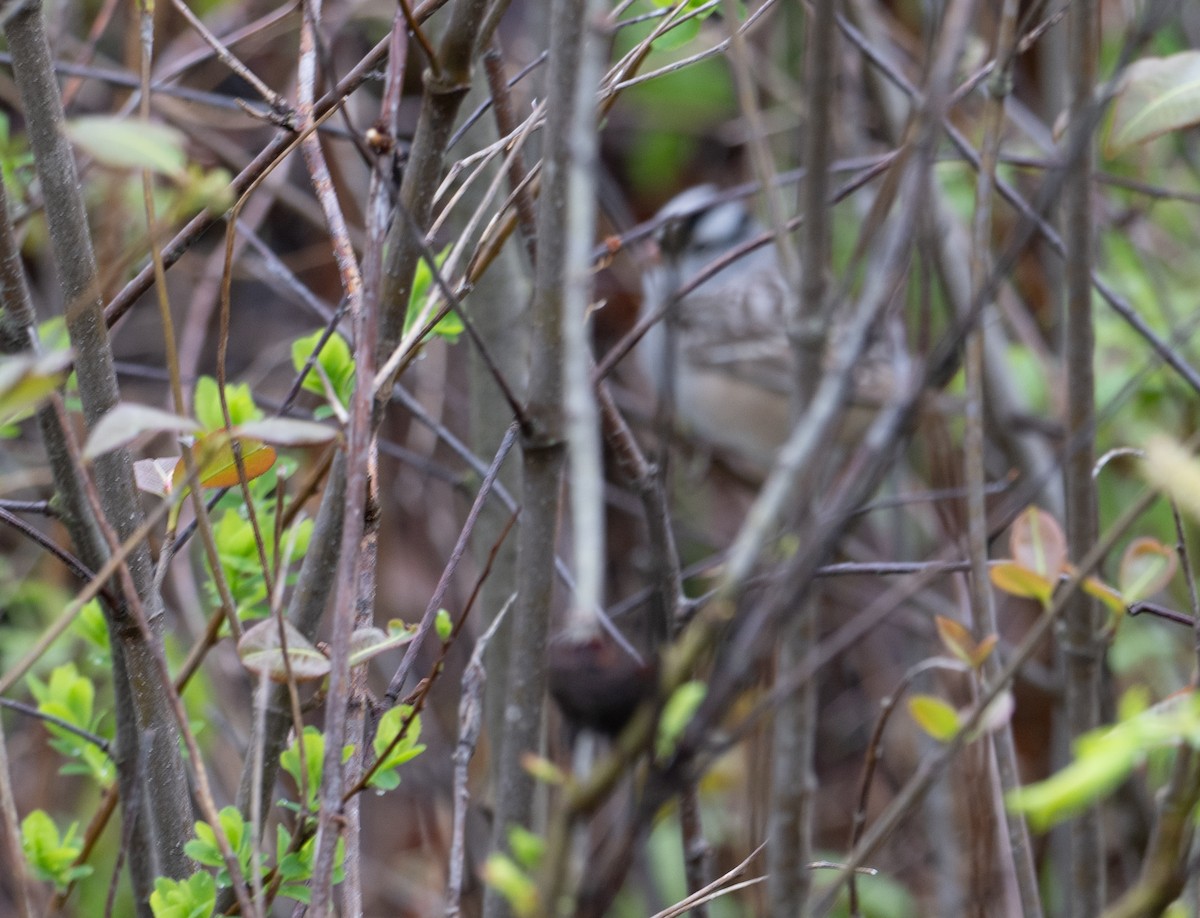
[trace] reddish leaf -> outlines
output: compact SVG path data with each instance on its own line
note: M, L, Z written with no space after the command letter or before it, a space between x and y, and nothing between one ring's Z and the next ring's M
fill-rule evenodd
M1175 551L1157 540L1149 537L1141 537L1134 540L1126 549L1121 560L1119 578L1120 591L1128 605L1155 594L1165 587L1174 576L1178 566L1178 560Z
M1067 562L1066 540L1061 528L1053 516L1036 507L1029 507L1014 521L1010 537L1010 544L1013 560L1018 564L1052 582L1056 580Z
M979 670L994 650L998 642L998 636L994 634L990 634L977 644L970 658L969 662L973 669Z
M934 618L939 637L946 650L960 661L970 665L975 647L975 641L966 627L959 622L939 615Z

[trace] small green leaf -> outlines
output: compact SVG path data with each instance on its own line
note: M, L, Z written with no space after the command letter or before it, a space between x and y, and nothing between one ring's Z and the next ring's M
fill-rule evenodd
M348 343L342 335L335 332L326 341L320 352L312 370L305 377L303 384L304 389L327 398L335 398L343 407L348 405L353 393L355 374L355 363ZM297 372L302 370L324 335L324 330L319 330L310 335L295 341L292 346L292 362Z
M1075 761L1046 780L1017 789L1008 796L1008 805L1011 810L1026 814L1034 830L1042 831L1085 810L1119 786L1133 768L1139 754L1135 743L1121 741L1119 734L1115 741L1107 742L1103 753L1077 757Z
M310 811L315 811L319 800L318 796L322 777L325 740L324 736L318 728L310 725L305 727L302 734L303 742L303 767L301 759L301 738L297 736L280 756L280 767L293 778L298 788L306 786L308 794L306 805ZM306 782L300 781L303 773Z
M1096 730L1082 736L1075 742L1073 762L1047 779L1019 789L1010 794L1008 804L1011 809L1025 813L1034 827L1043 830L1090 807L1116 789L1152 750L1176 746L1183 741L1195 747L1200 746L1200 697L1193 692L1181 692L1112 726ZM1126 704L1130 710L1142 706L1144 698Z
M226 426L220 403L220 392L218 382L211 376L201 376L197 381L194 392L193 405L196 417L206 431L224 430ZM255 404L249 385L245 383L228 383L225 388L225 396L233 426L236 427L262 418L262 413Z
M432 272L427 261L422 259L416 268L404 328L405 336L413 329L421 326L430 319L434 312L425 308L427 297L434 280ZM453 343L465 329L460 318L451 311L433 328L432 333ZM448 244L435 258L435 262L440 269L449 254L451 248Z
M540 836L519 825L514 825L509 827L508 838L509 847L515 860L526 870L532 871L538 867L545 852L545 840Z
M92 873L92 867L85 865L73 865L82 850L82 839L77 837L77 824L72 824L61 837L55 823L44 810L33 810L21 823L22 846L28 863L39 878L54 884L59 892L65 891L72 882Z
M521 759L521 767L536 780L549 785L560 786L566 783L567 775L560 767L548 759L533 753L526 753Z
M933 738L941 742L946 742L953 738L959 729L959 714L953 707L941 699L931 695L916 695L908 701L909 712L920 727Z
M694 41L700 32L702 23L700 17L693 17L673 26L654 40L652 46L655 51L669 52L683 47Z
M439 609L436 614L435 621L435 630L441 643L446 643L452 635L454 626L449 612L445 609Z
M9 356L0 356L0 427L15 423L30 414L61 385L73 358L71 351L63 350L38 355L26 353Z
M994 586L1003 591L1015 596L1036 599L1044 605L1049 605L1054 589L1054 583L1043 576L1010 560L993 563L989 568L989 576Z
M150 904L154 918L210 918L216 906L217 893L215 879L207 871L198 871L186 880L174 880L164 877L155 878L155 888L150 897Z
M500 893L518 918L525 918L537 912L539 899L536 882L512 859L500 854L492 854L485 863L482 872L485 882Z
M666 702L659 720L655 745L655 756L660 762L668 759L674 752L677 743L706 696L708 686L703 681L693 680L683 684L673 692Z
M409 705L399 704L388 710L380 720L373 743L376 758L381 761L375 779L394 770L422 753L426 747L420 743L421 719ZM399 783L398 776L393 775L382 780L391 786L377 785L373 777L372 784L386 790Z

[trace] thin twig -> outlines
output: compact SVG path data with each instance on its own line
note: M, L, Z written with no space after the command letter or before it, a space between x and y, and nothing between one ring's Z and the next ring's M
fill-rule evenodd
M482 726L483 708L483 694L486 688L487 678L483 657L488 645L515 601L517 595L513 593L477 641L463 674L459 708L459 736L453 757L455 770L454 778L452 832L448 869L446 918L454 918L459 914L463 880L463 864L465 857L465 821L470 798L468 786L468 770Z

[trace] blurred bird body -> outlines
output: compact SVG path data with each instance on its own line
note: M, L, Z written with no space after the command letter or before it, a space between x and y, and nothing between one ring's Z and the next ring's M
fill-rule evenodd
M671 296L718 259L765 232L741 201L720 201L713 185L684 190L659 212L661 262L643 276L643 316L655 315L666 307L666 317L648 330L639 347L640 362L661 398L672 395L675 415L685 428L713 446L748 461L754 470L765 473L792 429L792 396L796 383L796 357L787 333L789 296L774 244L766 244L736 259L668 307ZM843 446L857 442L887 397L894 380L893 365L897 339L881 330L853 374L853 394L839 425L837 440ZM831 347L838 339L840 328L836 320L827 334L821 371L828 370Z
M685 426L711 444L739 455L765 469L788 434L794 361L786 334L786 293L774 246L768 244L732 262L679 300L666 318L649 328L639 347L639 359L661 397L672 391L675 413ZM762 233L762 227L738 200L708 206L718 192L711 185L689 189L670 201L657 215L664 223L660 238L661 264L644 274L642 315L659 312L679 288L715 260Z

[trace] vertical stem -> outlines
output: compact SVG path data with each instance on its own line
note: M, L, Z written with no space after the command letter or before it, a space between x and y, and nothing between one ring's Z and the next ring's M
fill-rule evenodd
M27 132L43 194L49 236L64 294L67 327L76 356L76 369L84 417L89 427L117 403L119 394L100 297L94 253L74 157L63 130L64 114L39 3L28 3L12 14L3 25L27 122ZM142 794L146 799L135 840L140 848L130 860L138 902L146 904L156 873L180 879L190 873L193 865L182 849L192 833L192 816L187 781L178 742L180 734L155 668L155 657L129 608L105 607L113 640L114 685L117 701L119 772L124 806ZM43 413L41 424L56 482L72 505L66 512L83 561L98 570L110 552L94 526L86 521L92 513L53 417ZM136 531L143 518L133 487L130 456L118 449L94 462L95 481L103 511L122 542ZM160 639L164 606L154 585L150 553L143 545L129 554L128 570L137 595L125 599L142 605L155 642ZM138 784L135 766L140 758L149 763L149 780ZM142 742L152 747L146 756L138 754Z
M11 774L3 726L0 722L0 818L3 824L2 832L9 855L12 874L11 881L16 888L11 894L16 900L21 918L32 918L35 914L31 893L32 885L23 850L17 810L11 780Z
M985 499L984 420L985 331L979 324L968 335L965 362L968 395L964 436L964 477L968 494L968 546L971 563L970 585L973 626L977 641L998 633L995 605L987 569L987 515ZM980 167L978 175L971 252L971 302L980 296L988 274L995 169L1003 123L1004 103L1009 91L1017 11L1016 0L1004 0L993 49L997 64L995 76L990 80ZM1005 811L1001 800L994 809L1003 815L1022 914L1031 918L1041 915L1040 896L1026 822L1021 814ZM984 739L984 767L989 774L994 766L1001 790L1004 794L1018 787L1020 782L1011 724L1007 724ZM999 677L1001 662L995 653L984 663L983 676L989 683Z
M590 225L580 229L588 207L579 208L583 185L572 181L577 156L585 166L595 152L575 150L576 131L595 132L593 111L597 76L586 77L595 54L585 51L586 39L600 6L593 0L552 0L545 163L537 220L538 255L531 313L531 359L527 413L530 428L524 432L523 506L518 545L518 596L511 640L504 726L498 769L493 849L504 849L511 825L531 825L534 783L521 764L522 756L540 746L546 679L546 651L553 586L554 557L559 511L560 478L565 457L564 428L564 323L568 301L565 286L571 284L570 302L579 302L580 279L571 271L580 246L589 246L595 230ZM508 914L508 904L490 889L485 899L484 915L490 917ZM569 232L584 234L573 246L567 238Z
M1091 313L1091 272L1093 239L1090 195L1094 157L1091 144L1093 94L1097 65L1099 20L1096 0L1079 0L1071 5L1069 14L1070 126L1067 148L1075 155L1064 189L1064 239L1066 247L1066 296L1063 326L1063 350L1067 397L1066 443L1074 444L1064 463L1067 540L1072 556L1079 557L1089 551L1097 538L1097 510L1091 474L1094 454L1094 332ZM1096 636L1099 626L1096 603L1084 592L1077 593L1065 611L1062 642L1065 676L1065 720L1071 736L1078 736L1100 725L1100 698L1103 646ZM1070 887L1067 892L1072 914L1080 917L1100 914L1105 900L1104 842L1099 810L1096 806L1076 818L1070 825Z

